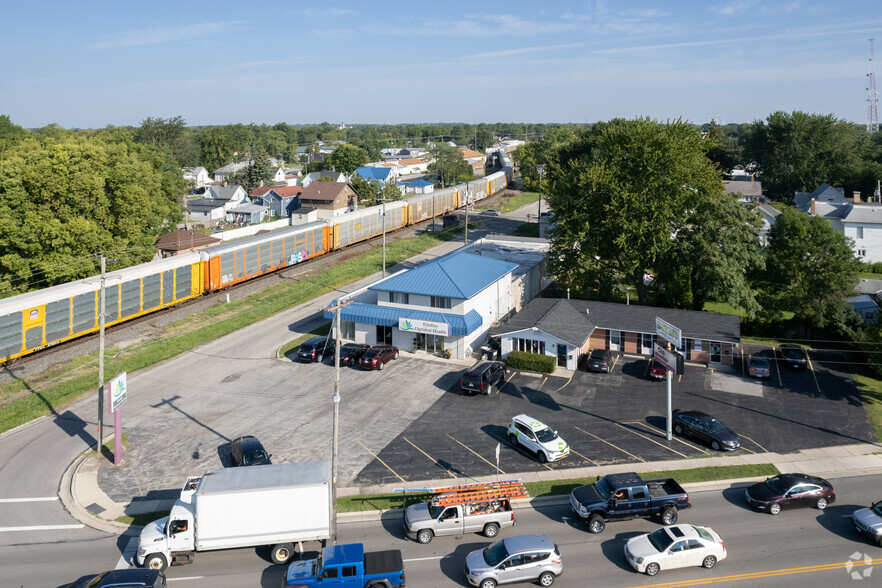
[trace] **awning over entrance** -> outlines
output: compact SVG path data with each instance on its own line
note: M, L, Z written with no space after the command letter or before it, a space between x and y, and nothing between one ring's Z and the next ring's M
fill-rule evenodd
M359 303L353 303L342 308L340 320L369 324L398 327L399 318L412 319L448 323L451 336L462 336L470 334L482 325L482 319L479 313L473 310L469 311L466 315L460 315L394 307ZM331 319L335 318L335 311L324 311L323 316Z

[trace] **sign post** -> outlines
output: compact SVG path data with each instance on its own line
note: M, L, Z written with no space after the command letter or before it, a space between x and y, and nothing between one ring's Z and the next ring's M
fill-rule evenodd
M119 465L121 461L122 443L121 408L127 397L127 372L122 372L115 378L110 383L108 387L109 399L109 404L114 417L114 465Z
M655 358L663 364L667 370L667 392L666 415L666 437L669 442L672 438L672 377L677 368L677 354L667 350L656 344L654 350ZM656 316L656 335L670 342L675 348L682 348L682 330Z

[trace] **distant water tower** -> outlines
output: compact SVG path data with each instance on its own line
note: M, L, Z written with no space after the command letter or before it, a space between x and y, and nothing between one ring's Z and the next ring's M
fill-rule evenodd
M876 90L873 54L873 48L874 38L870 38L870 52L868 80L867 88L868 94L867 100L868 104L867 119L867 132L879 132L878 110L877 106L878 102L878 93Z

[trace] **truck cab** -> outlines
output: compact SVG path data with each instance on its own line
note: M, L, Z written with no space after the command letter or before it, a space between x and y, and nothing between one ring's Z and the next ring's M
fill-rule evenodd
M170 564L191 563L191 555L195 548L195 520L193 502L195 491L202 476L199 477L188 477L180 496L170 511L170 515L146 525L140 535L138 552L136 557L138 565L152 569L165 570Z
M288 568L283 585L288 587L311 588L326 586L353 588L404 588L405 580L402 555L399 550L364 553L363 544L347 544L325 547L318 559L293 562Z

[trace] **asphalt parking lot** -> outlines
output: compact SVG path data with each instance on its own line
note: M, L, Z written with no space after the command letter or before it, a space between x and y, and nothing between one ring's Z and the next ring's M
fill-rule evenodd
M499 469L501 473L699 457L713 453L711 449L684 438L665 439L666 384L647 379L648 359L619 355L610 374L577 372L570 379L510 371L506 384L489 396L463 396L456 382L370 462L356 477L357 484L380 484L449 477L491 475L496 472L495 454L497 444L501 444ZM797 371L773 361L771 379L760 381L743 376L741 361L733 368L718 370L688 363L684 374L674 378L672 407L700 410L712 414L741 435L743 452L787 452L805 448L871 441L875 438L855 384L837 354L810 353L811 368ZM571 454L561 461L542 465L531 455L507 443L506 428L511 417L522 412L549 425L570 445ZM773 357L774 350L757 348L753 351Z

